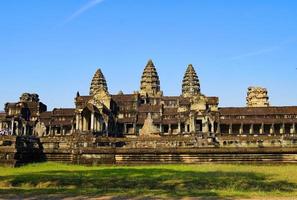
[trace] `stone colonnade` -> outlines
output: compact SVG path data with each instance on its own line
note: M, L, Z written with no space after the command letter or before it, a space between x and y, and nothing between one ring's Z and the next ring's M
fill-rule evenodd
M92 111L88 111L90 112L78 112L76 115L76 128L74 128L78 131L83 131L100 132L105 131L107 134L108 130L108 120L104 120L103 116L100 113Z
M166 122L156 123L155 126L158 127L160 133L171 134L177 134L198 132L202 132L206 133L210 131L214 133L215 131L215 122L208 119L210 118L206 117L203 117L197 118L193 116L189 120L185 121L177 120L172 120L172 122ZM140 130L141 129L143 125L142 124L138 124L135 122L129 122L127 123L123 123L123 133L126 134L139 134ZM198 120L201 123L197 123Z
M75 128L74 125L74 124L70 125L65 125L47 126L46 134L49 135L68 135L74 133Z
M231 134L295 134L296 132L296 123L273 123L269 124L263 123L252 124L248 123L218 123L216 133Z

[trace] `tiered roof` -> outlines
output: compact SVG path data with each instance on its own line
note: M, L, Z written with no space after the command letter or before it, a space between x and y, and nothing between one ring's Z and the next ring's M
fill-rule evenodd
M153 60L149 60L143 72L141 80L141 85L140 92L142 95L147 94L150 96L154 96L160 93L160 83L158 74L156 69L152 61Z
M98 69L94 75L94 76L91 83L90 91L90 95L94 95L95 94L99 91L102 90L108 93L108 89L107 85L106 80L101 70L102 69Z
M182 86L182 94L185 96L190 96L195 95L200 93L200 85L198 77L192 64L189 64L184 76Z

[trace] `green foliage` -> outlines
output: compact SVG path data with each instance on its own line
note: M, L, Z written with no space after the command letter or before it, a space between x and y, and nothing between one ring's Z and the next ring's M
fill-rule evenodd
M237 197L266 196L290 196L292 197L297 195L297 178L293 176L297 168L297 165L281 165L277 166L261 165L238 165L216 164L190 165L161 165L139 166L110 166L90 167L52 163L43 163L41 164L33 164L18 168L0 168L0 195L5 196L9 195L18 197L50 195L57 197L87 196L85 197L100 196L131 197L140 197L177 198L185 196L190 197L212 197L231 199Z

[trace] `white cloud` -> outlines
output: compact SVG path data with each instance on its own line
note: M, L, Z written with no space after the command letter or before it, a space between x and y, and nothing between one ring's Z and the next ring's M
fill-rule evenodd
M63 23L64 24L66 24L70 22L84 13L95 6L103 2L105 0L90 0L89 2L83 5L77 10L66 19Z
M272 52L280 48L280 46L273 46L275 47L261 49L256 51L250 52L236 56L232 57L231 60L237 60L248 57L256 56L271 52Z
M288 40L285 40L278 44L278 45L267 48L265 48L258 50L246 53L236 56L230 58L230 60L237 60L249 57L257 56L260 55L275 51L279 49L283 48L283 46L294 43L297 41L296 39L292 39Z

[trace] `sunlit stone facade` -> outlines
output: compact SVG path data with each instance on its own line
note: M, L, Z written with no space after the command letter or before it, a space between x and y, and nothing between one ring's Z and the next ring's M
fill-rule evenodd
M200 82L194 67L190 64L185 71L181 87L181 94L177 96L167 96L163 94L157 70L152 60L149 60L145 67L141 78L139 91L129 94L109 94L108 85L102 72L99 68L95 73L91 83L89 95L82 95L78 92L75 98L75 108L57 108L48 112L45 104L41 103L37 94L24 93L18 102L5 104L5 111L0 114L0 126L1 134L46 136L80 134L90 134L107 137L139 137L147 130L155 130L153 135L161 136L180 135L184 136L197 133L211 133L223 135L255 135L296 134L297 106L277 107L269 106L267 89L252 87L248 89L247 100L247 107L218 107L219 101L218 97L209 97L201 93ZM150 122L143 129L145 121Z

